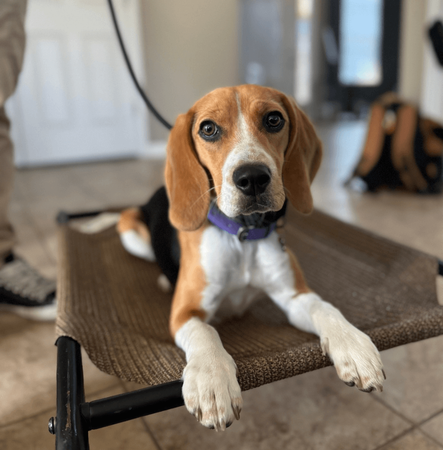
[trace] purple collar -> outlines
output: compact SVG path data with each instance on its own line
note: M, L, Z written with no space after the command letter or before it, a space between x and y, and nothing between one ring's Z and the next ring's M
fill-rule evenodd
M208 220L217 227L233 235L237 235L240 242L247 240L257 240L267 238L276 228L276 223L279 218L284 216L286 209L286 202L281 210L275 213L258 214L254 214L250 216L239 216L235 218L231 218L225 215L217 206L215 202L213 202L208 213Z

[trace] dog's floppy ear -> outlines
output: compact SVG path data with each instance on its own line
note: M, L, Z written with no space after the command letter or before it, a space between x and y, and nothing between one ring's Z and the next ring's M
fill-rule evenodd
M169 210L169 219L173 226L182 231L194 231L202 225L206 218L210 204L209 181L205 171L198 159L192 136L192 129L193 114L191 110L187 113L179 115L171 131L168 142L165 175L166 187L170 203Z
M283 95L282 100L289 116L290 124L290 134L285 155L285 160L282 173L287 195L291 203L300 213L307 214L311 213L313 209L313 201L311 193L310 186L319 168L322 156L322 144L318 137L312 124L305 114L297 106L294 99Z

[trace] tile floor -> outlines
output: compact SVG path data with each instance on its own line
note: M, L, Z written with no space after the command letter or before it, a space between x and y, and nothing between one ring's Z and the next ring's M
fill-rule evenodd
M199 426L183 407L90 433L90 449L160 449L164 450L205 448L224 449L377 450L434 450L443 449L443 336L383 352L382 356L388 377L383 394L365 394L349 388L339 381L332 367L245 392L243 418L224 433L216 433ZM54 217L60 208L72 211L102 208L109 205L137 204L145 200L162 181L162 162L120 161L83 165L18 171L10 212L18 237L17 251L48 276L54 277L56 272L56 243ZM392 239L443 258L443 196L429 197L395 193L372 195L362 194L343 187L342 182L350 172L358 157L366 126L358 121L318 127L326 148L324 162L312 189L317 207L344 220L358 225ZM0 316L0 449L53 449L56 441L47 431L47 421L55 411L55 353L53 325L30 322L3 312ZM100 372L84 357L87 401L137 388ZM443 293L443 282L438 279L439 292Z

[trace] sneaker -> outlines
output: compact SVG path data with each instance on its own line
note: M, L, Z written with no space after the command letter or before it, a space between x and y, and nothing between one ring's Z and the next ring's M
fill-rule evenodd
M5 310L11 312L28 319L44 321L51 321L55 320L56 316L55 282L47 279L42 276L26 262L21 258L11 255L5 259L5 263L0 269L0 310Z

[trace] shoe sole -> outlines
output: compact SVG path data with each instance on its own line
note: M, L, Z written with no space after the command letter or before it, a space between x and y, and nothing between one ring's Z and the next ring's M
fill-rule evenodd
M4 311L12 313L17 315L23 318L36 321L40 321L44 322L55 321L57 314L57 303L52 303L47 305L41 306L31 307L12 305L4 304L0 304L0 311Z

